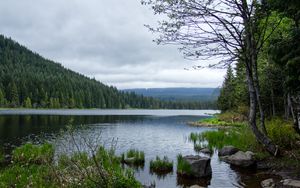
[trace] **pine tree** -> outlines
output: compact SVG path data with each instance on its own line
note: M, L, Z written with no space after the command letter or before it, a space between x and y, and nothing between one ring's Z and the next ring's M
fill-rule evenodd
M31 99L28 97L27 97L24 102L24 107L27 108L32 108L32 106Z
M218 105L220 109L220 110L225 111L233 108L234 106L234 95L235 93L234 88L235 90L234 81L234 77L235 79L232 68L229 64L227 71L226 76L225 74L225 79L222 86L218 100Z

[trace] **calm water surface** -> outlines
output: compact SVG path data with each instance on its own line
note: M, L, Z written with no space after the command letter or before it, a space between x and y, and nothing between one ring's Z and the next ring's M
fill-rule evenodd
M213 187L217 188L224 187L259 187L260 180L265 177L261 177L254 172L247 171L245 172L232 168L226 163L219 161L218 157L215 153L211 157L211 162L213 174L211 179L188 181L184 179L177 178L176 171L176 156L180 153L184 155L193 154L197 154L193 148L193 144L187 139L191 132L202 132L210 129L189 126L185 123L207 117L217 111L205 110L0 110L0 142L8 152L14 147L29 140L38 142L49 141L53 142L56 146L57 153L65 151L67 145L72 151L72 146L66 143L66 137L60 130L64 130L71 119L76 128L75 132L75 136L87 138L91 140L96 144L101 143L110 148L113 142L116 148L116 153L120 154L130 149L138 149L144 151L146 160L145 166L135 170L135 175L138 180L146 185L155 182L157 188L166 188L185 187L196 184L203 186ZM149 168L149 161L157 156L168 156L175 164L173 172L162 177L155 174L151 174ZM80 125L85 125L83 129Z

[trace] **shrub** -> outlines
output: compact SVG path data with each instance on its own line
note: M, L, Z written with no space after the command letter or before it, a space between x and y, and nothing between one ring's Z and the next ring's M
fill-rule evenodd
M179 175L183 175L192 176L192 172L190 164L184 160L182 155L180 154L178 155L177 156L177 172Z
M266 122L266 127L268 134L269 137L278 145L283 148L289 149L293 148L296 142L296 141L300 139L298 134L295 131L292 126L292 123L278 118L274 118L274 119L267 121Z
M15 149L12 153L12 159L14 163L27 164L47 164L53 161L54 155L54 149L53 145L47 143L42 145L34 145L30 143L28 143Z
M166 156L163 157L163 159L160 159L160 157L156 156L156 160L151 160L150 163L150 171L161 173L167 173L173 171L173 161L169 161L168 157Z

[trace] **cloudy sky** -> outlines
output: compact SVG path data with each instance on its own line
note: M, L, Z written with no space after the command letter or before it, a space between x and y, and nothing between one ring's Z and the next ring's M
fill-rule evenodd
M154 25L159 17L153 15L151 10L147 7L141 5L139 0L25 0L0 0L0 33L17 41L23 45L47 58L60 63L64 66L73 70L94 78L106 84L115 86L120 89L129 88L176 87L216 87L221 86L225 71L223 70L211 70L207 69L197 70L190 69L194 66L204 62L190 61L184 59L175 46L158 46L152 41L156 37L144 27L144 24Z

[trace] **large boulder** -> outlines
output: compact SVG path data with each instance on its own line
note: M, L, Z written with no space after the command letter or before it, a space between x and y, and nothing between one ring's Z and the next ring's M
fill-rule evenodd
M245 152L241 151L239 151L234 154L229 156L220 157L222 158L220 159L230 164L241 167L249 167L255 165L256 161L254 159L254 153L250 151Z
M282 180L282 183L284 187L289 188L300 188L300 180L287 179L283 179L285 180Z
M232 155L239 151L239 149L238 149L233 146L224 146L223 148L219 150L218 155L221 156L225 156Z
M191 170L190 174L185 174L185 172L181 172L182 175L186 175L195 177L199 178L204 177L208 177L212 175L212 171L210 161L211 161L210 158L206 157L202 157L197 155L189 155L184 157L183 156L183 160L189 164L190 166L190 170Z

